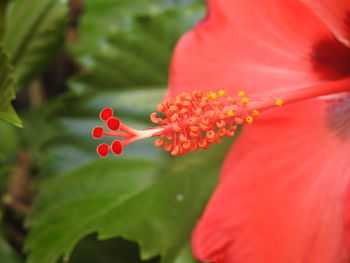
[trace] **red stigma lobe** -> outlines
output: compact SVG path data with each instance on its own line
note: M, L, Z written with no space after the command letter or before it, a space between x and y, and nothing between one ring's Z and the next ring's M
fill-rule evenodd
M100 113L100 119L104 121L106 121L110 118L111 118L113 114L113 110L110 108L107 108L103 109Z

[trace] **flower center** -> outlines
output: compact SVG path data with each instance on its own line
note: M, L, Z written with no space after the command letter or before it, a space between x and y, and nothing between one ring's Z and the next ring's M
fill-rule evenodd
M327 113L327 122L332 131L334 131L339 139L343 141L346 141L350 139L350 95L348 96L333 100L330 103Z
M162 147L173 155L185 154L198 149L205 149L214 143L220 143L222 137L233 137L238 125L247 124L252 124L255 118L264 110L321 96L349 91L350 83L350 78L325 83L310 87L306 87L294 90L289 90L267 95L263 95L249 98L241 91L235 97L227 96L226 91L212 92L195 91L191 93L182 93L174 98L169 98L156 106L161 115L155 112L150 115L151 121L159 126L145 130L135 130L120 122L119 118L113 117L113 110L109 108L103 109L100 114L100 119L105 122L109 132L102 127L95 127L92 134L95 139L99 139L104 135L117 137L125 139L115 141L110 145L103 143L97 147L98 154L102 157L106 157L110 151L117 155L121 154L123 147L133 142L150 137L160 137L154 141L157 147ZM337 127L345 122L347 128L341 132L341 136L350 135L350 98L341 103L332 111L335 115L331 117L330 127Z

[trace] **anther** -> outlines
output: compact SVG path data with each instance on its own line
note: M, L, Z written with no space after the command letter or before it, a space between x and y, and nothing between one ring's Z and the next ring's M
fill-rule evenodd
M224 90L220 90L218 93L219 96L226 96L226 92Z
M235 117L234 120L235 123L238 124L243 124L243 119L238 117Z
M208 144L207 140L203 139L202 140L201 139L199 143L198 141L198 147L201 148L205 148L209 145Z
M215 110L211 110L207 112L207 117L211 119L214 119L216 116L216 111Z
M253 118L251 116L247 116L249 117L246 117L246 121L248 124L252 124L253 122Z
M174 146L171 152L171 155L176 155L180 154L180 147L178 145L174 145Z
M195 138L200 136L200 132L198 132L190 131L189 135L191 136L189 137Z
M215 138L215 132L212 130L206 132L206 136L208 139L212 139Z
M245 97L244 96L241 100L242 103L244 104L248 104L249 102L249 98Z
M183 134L180 134L179 138L180 142L186 142L187 141L187 137Z
M220 120L216 122L216 125L218 128L222 128L226 126L226 124L224 120Z
M156 139L154 143L156 147L162 147L164 145L164 141L161 139Z
M158 110L156 111L163 112L164 108L164 107L161 103L159 104L158 104L156 108Z
M161 119L157 117L157 113L155 112L154 112L150 114L150 120L154 123L158 124L161 123Z
M279 98L279 99L276 100L275 103L276 106L282 106L284 102L283 100Z
M199 126L203 131L205 131L209 129L209 127L201 122L200 121Z
M186 108L182 108L179 113L182 115L186 114L188 111Z
M255 117L256 116L260 115L260 112L257 110L253 110L252 113Z
M171 105L169 108L170 111L177 112L178 111L178 107L174 105Z
M245 92L241 91L239 91L237 95L239 97L244 97L245 96Z
M165 143L164 146L164 150L167 151L171 151L173 147L173 145L168 143Z
M229 137L233 137L235 135L235 131L231 130L227 130L226 132L226 136Z
M220 137L224 137L226 135L227 129L225 128L220 128L218 132L217 132Z
M232 109L228 109L226 113L227 117L233 117L234 115L234 111Z
M172 125L173 129L177 132L180 132L181 131L181 127L176 123L173 123Z
M183 106L188 107L192 106L191 105L191 102L189 101L184 101L183 104Z
M191 144L191 142L189 141L187 141L183 143L182 146L185 150L188 150L190 148Z
M217 94L214 92L209 92L208 95L208 97L214 100L217 100Z
M170 118L171 121L174 122L178 119L179 115L176 113L174 113Z

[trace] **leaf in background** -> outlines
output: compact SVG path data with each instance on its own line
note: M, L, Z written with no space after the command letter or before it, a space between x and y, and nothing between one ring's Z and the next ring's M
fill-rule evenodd
M98 232L98 239L107 239L119 237L135 241L140 245L142 258L147 259L160 254L164 263L193 263L189 242L192 229L216 184L216 180L220 165L229 143L183 157L170 158L151 145L151 140L130 145L123 156L118 158L100 159L96 157L95 148L98 143L91 140L91 127L98 125L98 111L104 107L113 107L124 122L138 128L143 128L148 117L161 97L161 93L153 88L166 86L168 65L174 44L181 33L191 26L202 10L195 0L173 0L162 1L128 0L87 0L86 11L83 16L79 34L82 40L72 48L75 58L85 66L86 72L71 81L71 86L80 96L78 102L76 98L58 101L52 110L43 108L46 118L41 118L42 125L34 126L30 136L46 137L34 141L42 141L38 145L41 171L48 175L55 174L59 176L40 184L40 192L28 221L28 225L31 229L26 245L29 255L28 263L53 263L63 255L68 256L79 241L86 236ZM50 125L44 129L37 129L46 125L46 119ZM28 117L27 122L33 123ZM117 94L115 88L119 88Z
M3 263L19 263L23 261L20 258L12 248L7 242L4 238L3 235L2 231L0 231L0 262Z
M92 139L91 135L91 131L94 127L102 124L98 117L100 110L104 107L112 107L118 116L126 123L140 129L143 129L150 125L149 117L149 113L152 112L163 96L164 89L159 89L137 90L123 90L117 93L113 92L101 92L84 96L60 98L48 104L37 110L23 116L24 126L23 135L27 150L40 166L40 174L46 177L50 177L61 174L88 162L99 159L96 153L96 147L100 142ZM150 159L157 159L162 152L153 146L152 140L148 140L133 144L126 148L124 154L119 158L130 157L141 157L146 155Z
M63 0L13 0L9 5L7 12L6 28L4 36L4 48L10 55L10 59L15 68L15 72L17 80L16 85L16 90L25 86L33 79L38 76L57 53L63 45L68 13L67 1Z
M189 26L199 19L192 12L203 7L203 3L198 0L154 0L150 1L140 0L84 0L85 11L80 21L79 30L79 42L72 47L77 58L82 58L87 54L91 55L101 53L101 44L109 35L113 35L121 28L126 28L134 16L146 16L151 17L170 9L177 9L183 13L187 13L187 19L191 20L193 23L186 25ZM184 27L183 23L179 22L176 27Z
M46 184L38 198L28 222L32 230L27 241L27 250L31 251L28 263L52 263L62 255L68 256L77 242L85 236L97 231L99 239L106 239L119 236L131 240L136 240L140 245L142 258L147 259L160 254L164 263L180 262L185 263L194 262L188 250L188 244L191 231L205 204L216 184L216 180L221 161L229 144L217 146L205 151L200 151L187 156L153 161L145 159L133 158L98 160L81 167Z
M2 39L2 37L5 25L5 19L6 7L8 3L8 0L4 0L0 1L0 39Z
M133 242L128 241L121 238L115 238L102 241L97 239L96 235L90 235L79 242L69 259L67 263L159 263L159 258L154 258L150 260L145 261L141 261L139 257L139 248L137 244Z
M87 72L71 80L71 87L76 91L110 89L132 87L144 87L157 85L167 86L168 66L172 51L178 37L187 29L202 15L202 5L193 3L197 1L169 1L157 5L157 1L151 4L146 1L137 0L131 1L123 1L119 4L113 4L113 1L105 1L88 0L86 10L82 20L82 24L79 31L81 39L72 49L75 57L85 68ZM170 2L182 2L183 8L171 8Z
M13 82L14 84L14 79L13 68L9 61L8 56L4 53L3 46L0 45L0 118L13 124L18 127L22 127L21 121L14 110L10 102L15 98L15 94L12 88Z
M0 140L0 193L6 191L8 185L7 182L7 175L12 171L14 166L13 161L16 160L17 154L19 147L19 136L18 129L9 123L4 121L0 120L0 125L1 137L6 139Z

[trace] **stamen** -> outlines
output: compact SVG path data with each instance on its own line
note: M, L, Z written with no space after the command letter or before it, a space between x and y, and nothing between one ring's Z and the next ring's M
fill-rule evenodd
M172 155L184 154L201 148L205 149L214 143L220 143L222 137L233 137L238 124L251 124L253 119L246 109L250 100L246 97L244 92L240 92L236 99L227 96L225 91L222 90L217 93L213 92L205 93L201 91L197 91L190 93L182 93L174 98L169 98L156 106L162 116L155 112L150 114L150 118L152 122L160 126L141 131L133 129L120 122L119 119L113 116L113 110L109 108L103 109L100 114L100 119L105 122L109 131L106 131L100 126L94 128L92 134L94 139L99 139L104 135L125 138L123 139L114 141L110 146L106 144L102 144L97 148L98 154L102 157L107 157L110 149L113 154L118 155L122 153L122 148L131 143L145 138L157 136L161 138L155 140L155 147L163 147L166 151L170 151ZM252 110L256 113L258 110Z
M227 96L226 91L211 92L195 91L191 93L182 93L174 98L167 99L156 106L159 113L154 112L150 114L151 121L158 126L144 130L136 130L124 124L117 118L113 116L113 110L110 108L103 109L100 113L100 119L105 122L109 131L105 131L102 127L98 126L93 129L92 134L93 138L100 139L103 135L107 136L120 137L110 145L106 144L100 144L97 148L97 153L102 157L107 157L110 149L113 154L118 155L122 154L124 146L139 140L151 137L160 137L154 141L155 147L163 147L165 151L169 151L173 155L185 154L198 149L205 149L214 143L220 143L223 137L233 137L238 125L248 124L252 124L255 118L260 115L262 110L266 110L275 107L325 95L347 91L349 91L350 83L350 78L341 80L325 83L316 86L278 93L267 96L261 96L258 98L250 97L249 99L243 91L238 92L236 97Z
M283 100L282 99L278 99L275 101L275 105L278 106L282 106L283 104Z

